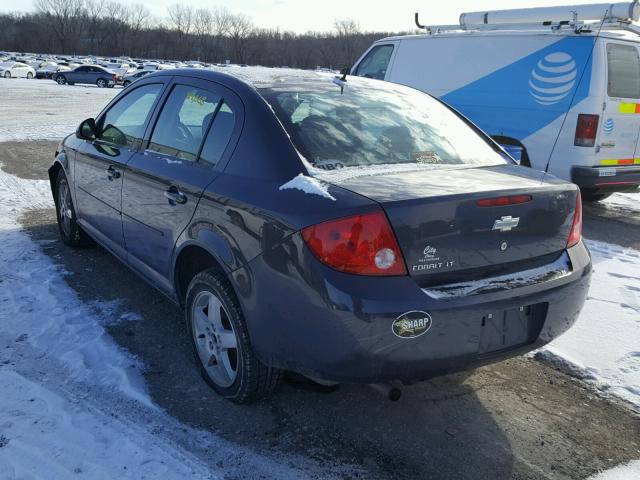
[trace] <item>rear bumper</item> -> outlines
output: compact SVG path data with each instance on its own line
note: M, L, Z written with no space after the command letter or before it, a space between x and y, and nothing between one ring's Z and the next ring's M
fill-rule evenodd
M582 188L600 189L610 191L623 191L635 188L640 184L640 165L632 165L628 166L592 167L573 167L571 171L572 181Z
M295 234L286 244L253 260L248 268L235 271L233 278L246 317L252 343L262 361L272 366L331 381L369 383L393 380L412 382L493 362L540 347L565 332L575 321L586 299L591 273L591 258L582 241L565 254L570 266L569 271L555 278L502 291L437 298L427 294L409 277L374 278L342 274L319 264ZM533 305L534 319L525 327L527 340L513 343L504 348L496 347L495 335L487 336L487 319L500 317L502 321L521 322L518 312ZM416 338L400 338L394 332L391 325L400 316L409 311L427 312L432 320L430 330Z

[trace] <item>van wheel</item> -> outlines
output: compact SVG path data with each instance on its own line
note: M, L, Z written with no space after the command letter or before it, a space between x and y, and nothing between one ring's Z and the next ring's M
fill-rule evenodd
M587 189L581 189L581 195L583 201L592 203L593 202L597 202L605 199L611 196L614 192L603 192L598 189L591 189L585 188Z
M93 241L81 228L77 223L75 209L73 205L70 188L64 171L61 168L57 175L56 186L55 201L57 220L61 237L64 243L72 247L79 247L92 245Z
M185 305L186 322L200 373L207 384L221 396L236 403L248 403L272 393L281 381L283 371L263 365L256 355L250 342L245 320L234 291L225 276L217 270L208 270L195 275L188 288Z

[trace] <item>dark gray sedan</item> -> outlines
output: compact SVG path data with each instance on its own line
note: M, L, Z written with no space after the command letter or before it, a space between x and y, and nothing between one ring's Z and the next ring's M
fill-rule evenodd
M112 71L102 67L94 65L83 65L69 71L57 73L52 77L54 81L61 85L86 84L91 84L96 85L101 88L107 87L111 88L120 80L116 73Z
M202 376L220 395L241 403L270 393L288 369L322 382L413 382L499 360L538 348L569 329L576 319L587 296L591 270L590 255L581 238L581 200L577 186L517 164L501 148L459 114L428 95L405 87L368 79L245 68L240 78L207 70L171 70L150 74L125 89L94 119L88 119L60 144L49 172L62 240L74 248L95 240L185 310L186 324Z

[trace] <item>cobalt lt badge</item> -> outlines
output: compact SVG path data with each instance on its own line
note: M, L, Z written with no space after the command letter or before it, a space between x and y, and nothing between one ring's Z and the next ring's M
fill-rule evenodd
M399 316L392 324L392 332L398 337L407 339L419 337L425 333L431 328L432 320L429 314L423 311L410 311Z

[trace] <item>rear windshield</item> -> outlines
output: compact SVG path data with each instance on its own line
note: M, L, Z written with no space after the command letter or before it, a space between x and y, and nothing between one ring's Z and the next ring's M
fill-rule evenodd
M299 151L315 167L327 170L348 167L389 164L465 165L488 165L503 164L509 161L484 139L473 131L465 122L439 102L416 90L384 83L379 87L357 79L349 80L343 90L329 78L326 85L307 85L263 88L260 93L272 107Z

